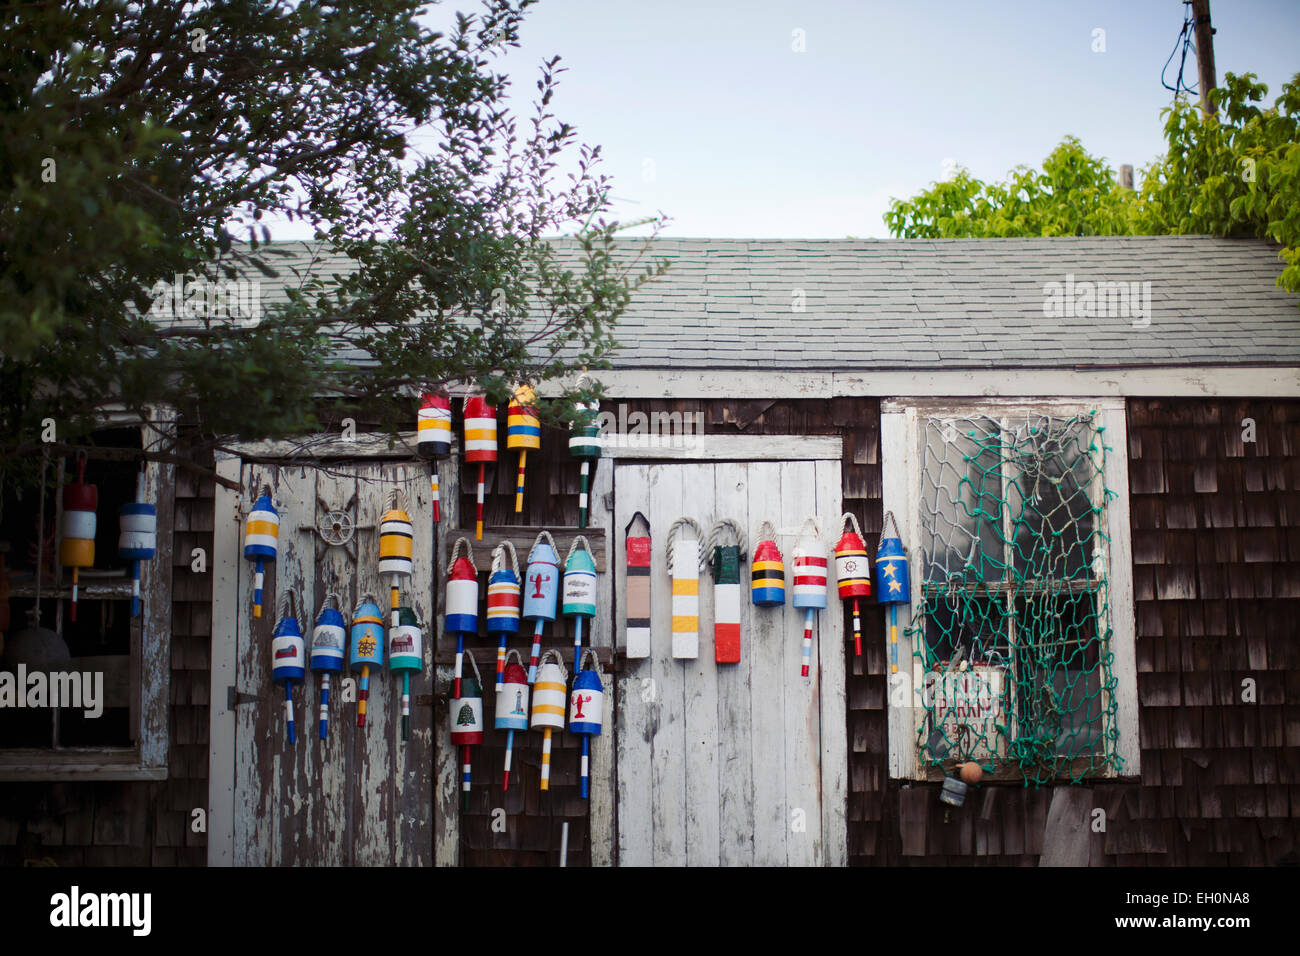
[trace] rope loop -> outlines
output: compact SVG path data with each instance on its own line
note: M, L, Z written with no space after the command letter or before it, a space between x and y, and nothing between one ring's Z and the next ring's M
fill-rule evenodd
M462 545L464 545L466 554L464 555L477 575L478 569L474 561L472 547L464 536L459 536L454 544L448 566L448 574L450 575L452 567L456 561Z
M672 545L678 531L684 527L688 527L694 532L699 552L699 571L703 571L706 564L704 548L704 535L699 525L694 519L687 517L679 517L670 527L668 534L667 570L671 576L673 572L673 549Z
M491 570L494 573L504 569L507 551L509 555L510 565L516 579L519 580L519 570L517 554L514 544L507 538L493 550Z

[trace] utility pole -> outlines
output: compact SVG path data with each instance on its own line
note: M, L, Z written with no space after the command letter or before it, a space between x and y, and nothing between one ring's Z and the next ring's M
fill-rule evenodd
M1216 76L1213 49L1213 35L1215 31L1211 24L1210 7L1209 0L1190 0L1194 19L1194 32L1198 66L1198 83L1200 91L1200 105L1206 118L1213 115L1217 112L1210 99L1210 92L1216 84Z

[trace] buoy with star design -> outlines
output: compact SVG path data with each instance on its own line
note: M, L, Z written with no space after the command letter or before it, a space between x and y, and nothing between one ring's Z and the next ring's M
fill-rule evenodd
M897 609L899 604L910 604L910 595L908 562L895 519L892 512L886 512L882 528L882 535L875 560L877 601L890 606L890 652L891 674L898 672ZM889 530L892 525L893 535L889 536Z

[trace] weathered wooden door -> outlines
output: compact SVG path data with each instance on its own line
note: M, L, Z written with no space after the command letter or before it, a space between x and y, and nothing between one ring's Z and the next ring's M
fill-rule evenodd
M263 485L270 485L280 513L279 555L267 571L262 618L252 617L253 566L239 558L236 627L235 689L244 697L235 709L234 865L415 865L433 862L432 744L430 695L434 628L431 578L433 567L432 515L427 470L416 465L375 462L324 466L245 464L241 472L243 514ZM372 594L387 616L389 585L378 576L378 524L388 492L403 487L415 529L414 574L402 589L402 603L414 608L425 629L423 674L412 678L411 739L401 741L397 681L386 669L371 674L367 727L356 727L356 687L334 675L327 741L318 739L318 678L312 672L293 690L297 743L286 742L282 687L271 685L270 646L280 597L290 588L304 597L305 607L299 614L309 649L315 618L328 591L337 592L347 620L363 594ZM354 522L353 540L344 546L329 546L315 529L319 516L331 511L342 511Z
M841 503L840 462L824 460L661 464L619 463L615 471L616 596L622 598L626 567L623 531L638 510L650 519L652 531L652 656L628 662L618 682L617 756L619 864L624 865L832 865L845 863L847 766L842 612L832 586L827 611L818 614L813 675L800 677L803 612L790 607L757 609L749 601L748 563L742 565L742 644L739 664L714 664L712 581L707 568L701 576L700 657L690 662L671 658L671 597L666 561L667 532L681 515L696 519L707 534L717 519L734 518L751 538L762 520L772 521L788 565L800 525L809 515L821 517L821 540L829 555L837 537ZM618 610L619 647L625 647L625 620Z

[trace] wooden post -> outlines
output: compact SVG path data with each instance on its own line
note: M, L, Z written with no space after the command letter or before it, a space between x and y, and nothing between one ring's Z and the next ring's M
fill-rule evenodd
M1200 92L1200 104L1205 117L1213 116L1216 111L1210 99L1210 92L1216 84L1216 76L1213 51L1213 35L1215 31L1211 24L1209 0L1192 0L1191 4L1194 21L1194 31L1198 65L1198 81Z
M1123 188L1132 190L1134 187L1134 169L1132 165L1128 164L1122 164L1119 168L1119 185Z

